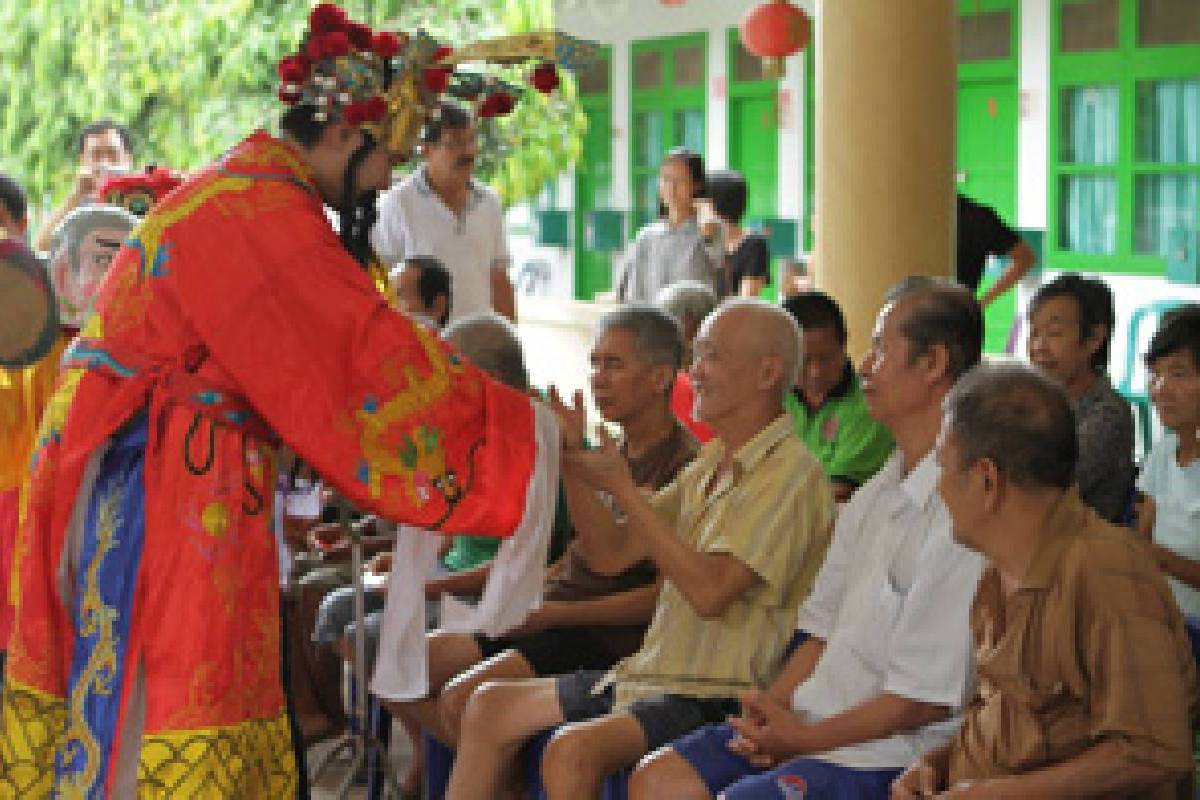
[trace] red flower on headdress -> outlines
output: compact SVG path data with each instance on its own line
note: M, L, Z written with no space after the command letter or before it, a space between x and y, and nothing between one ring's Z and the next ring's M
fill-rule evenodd
M482 118L501 116L508 114L515 108L515 98L510 94L503 91L498 91L487 96L479 107L478 116Z
M362 124L366 119L366 103L358 102L354 102L345 107L343 113L343 118L346 123L353 126Z
M426 89L433 94L441 94L447 90L453 70L448 67L430 67L423 70L423 82Z
M321 60L326 56L324 35L316 35L310 37L307 42L304 49L304 55L312 62L316 62Z
M453 49L447 46L439 46L432 55L431 61L434 63L439 62L453 53Z
M333 57L337 57L345 55L350 51L350 41L349 37L345 31L338 30L323 34L323 50L326 56Z
M382 31L375 34L372 44L372 50L380 57L386 59L393 57L398 53L401 45L399 37L395 33L388 31Z
M370 50L372 46L374 35L370 27L362 23L352 21L347 23L346 32L352 45L357 49L362 50Z
M550 94L559 85L560 81L555 64L548 62L541 64L533 70L529 79L532 86L540 92L544 94Z
M308 73L308 65L295 55L283 58L278 64L277 69L280 79L287 83L302 83L307 79Z
M321 3L313 8L309 18L310 31L315 35L330 32L343 30L348 22L345 12L339 7L331 3Z
M369 122L382 122L387 115L388 105L383 97L376 95L365 101L365 120Z

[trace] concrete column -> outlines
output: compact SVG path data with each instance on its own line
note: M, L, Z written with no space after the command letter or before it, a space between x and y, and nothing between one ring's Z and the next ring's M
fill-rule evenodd
M816 283L842 304L850 332L850 352L855 358L866 349L876 316L887 289L908 275L919 274L950 276L954 273L954 195L956 68L955 0L820 0L817 16L816 129Z

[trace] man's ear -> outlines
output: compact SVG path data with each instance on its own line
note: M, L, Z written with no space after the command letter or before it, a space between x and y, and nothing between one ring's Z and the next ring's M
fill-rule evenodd
M651 378L654 389L657 394L666 394L671 386L676 376L675 370L669 364L659 364L652 367L651 372Z
M1105 338L1109 332L1108 326L1102 323L1097 323L1091 327L1089 334L1084 340L1083 344L1090 356L1094 356L1100 349Z
M434 319L439 320L448 315L449 307L449 299L447 295L443 294L439 294L434 297L431 310Z
M927 382L931 385L938 383L944 379L950 383L954 383L949 373L949 365L950 357L947 345L943 343L936 343L929 346L925 353L920 357L924 363L926 372Z
M760 384L763 389L784 383L783 357L777 353L763 356L760 362Z
M991 459L983 458L976 463L980 473L979 480L981 480L985 494L984 505L989 512L997 512L1002 504L1006 483L1005 478Z

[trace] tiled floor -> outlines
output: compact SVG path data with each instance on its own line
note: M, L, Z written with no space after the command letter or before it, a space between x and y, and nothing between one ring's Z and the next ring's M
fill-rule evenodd
M322 774L319 781L313 783L311 794L313 800L337 800L337 789L350 766L352 756L347 753L332 760ZM411 747L403 730L397 725L393 728L391 752L393 766L398 777L406 775L411 757ZM331 739L312 746L308 751L307 756L310 772L319 759L334 745L335 740ZM351 787L346 797L350 800L365 800L366 794L364 786Z

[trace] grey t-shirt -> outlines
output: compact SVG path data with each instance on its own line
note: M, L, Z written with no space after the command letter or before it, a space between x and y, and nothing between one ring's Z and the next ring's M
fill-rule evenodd
M1131 497L1133 478L1134 423L1130 406L1115 390L1107 376L1101 374L1075 404L1077 435L1079 443L1079 455L1076 468L1076 478L1082 500L1102 517L1113 522L1119 521L1126 513Z
M706 246L694 217L674 227L665 219L658 219L642 228L632 244L618 286L617 299L621 302L652 302L660 289L682 280L698 280L716 290L721 261L718 257L719 249L714 245Z

